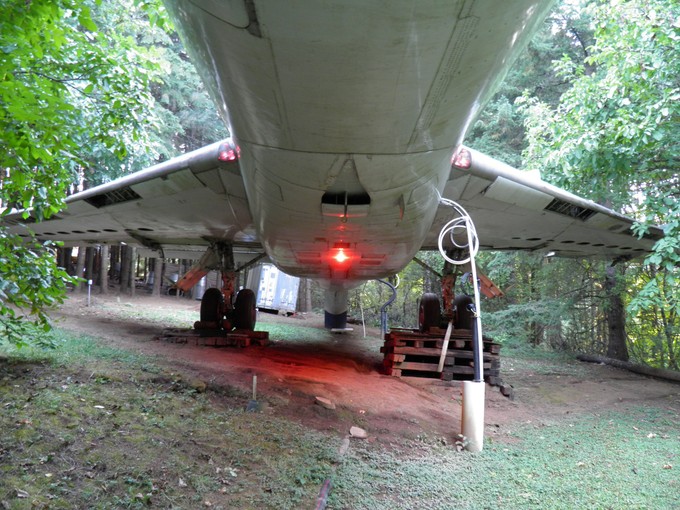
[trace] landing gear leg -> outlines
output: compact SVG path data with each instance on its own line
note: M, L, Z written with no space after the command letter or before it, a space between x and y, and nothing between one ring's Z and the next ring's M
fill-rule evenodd
M343 331L347 329L348 291L341 287L332 285L325 290L324 317L325 328L335 331Z
M228 331L232 329L232 324L234 292L238 278L238 274L235 270L232 244L219 242L210 246L196 267L196 272L200 271L202 276L207 274L209 270L217 270L221 271L222 289L210 288L206 290L201 300L201 324L215 324L217 329L224 329Z

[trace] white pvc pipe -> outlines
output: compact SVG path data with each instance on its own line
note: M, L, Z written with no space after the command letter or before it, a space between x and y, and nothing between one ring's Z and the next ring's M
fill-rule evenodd
M479 248L479 242L474 225L467 211L459 204L447 199L440 198L440 202L453 207L460 216L446 224L439 236L439 249L444 259L453 264L460 265L470 262L474 295L475 317L475 335L473 347L478 364L475 368L475 381L463 381L463 392L461 432L465 439L465 449L472 452L478 452L483 449L484 435L485 387L483 368L483 336L481 318L480 297L475 258ZM444 237L449 233L451 242L458 248L465 248L465 246L459 245L454 238L454 231L463 227L466 230L469 254L469 258L461 260L453 260L447 256L443 243Z
M485 383L476 381L463 381L463 388L462 419L462 428L461 433L464 437L466 442L465 449L472 452L478 452L482 450L484 439L485 386Z

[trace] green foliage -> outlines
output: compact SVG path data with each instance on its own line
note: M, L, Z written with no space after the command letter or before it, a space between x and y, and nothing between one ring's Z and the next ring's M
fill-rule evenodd
M649 265L645 267L638 267L630 276L631 285L635 291L634 299L630 300L628 308L632 316L627 327L630 338L629 348L635 358L653 366L680 370L680 311L677 300L678 299L677 284L671 270L657 269Z
M552 258L521 253L489 252L480 256L480 265L485 272L505 293L504 298L482 301L482 307L484 328L486 333L509 346L540 345L550 348L573 352L579 351L605 353L607 344L605 322L606 302L606 291L602 283L606 268L605 262Z
M541 29L534 37L526 49L513 65L499 90L489 103L481 112L477 121L466 135L465 143L478 150L518 168L522 168L522 153L527 144L524 124L526 112L515 104L516 99L526 94L547 104L554 104L569 85L553 67L552 62L566 55L571 59L578 61L588 54L586 48L592 40L593 29L589 26L588 17L582 10L579 2L558 2Z
M396 296L392 304L387 307L388 319L388 327L401 327L414 328L418 326L418 312L419 300L423 293L435 292L441 295L441 286L439 278L433 272L412 261L397 276L384 279L396 287ZM365 324L379 328L381 319L381 308L391 299L392 291L388 286L376 280L371 280L350 292L349 315L358 318L364 317ZM418 259L436 271L441 272L443 265L443 258L436 252L428 252L422 251L417 254Z
M216 110L172 26L160 0L118 0L100 4L93 13L103 31L115 31L121 39L134 42L138 51L155 63L158 68L145 91L154 99L150 104L150 117L156 119L145 133L147 140L146 144L138 149L133 145L129 156L122 166L104 152L97 153L97 164L87 176L92 184L99 184L189 151L193 150L228 136L228 132L217 115Z
M0 214L6 214L10 208L31 209L38 220L46 219L58 212L63 206L66 193L82 171L105 160L118 162L129 154L130 148L147 146L147 133L154 120L149 111L154 100L148 91L157 69L152 56L141 51L134 41L117 32L114 26L105 31L98 28L93 16L97 6L88 0L1 0L3 16L0 20L0 130L3 134L0 144ZM44 330L48 324L41 308L57 303L68 279L65 273L56 267L51 245L41 249L35 241L23 240L0 229L0 245L2 304L0 319L5 330L4 339L20 343L22 309Z
M641 223L634 230L642 236L650 224L664 224L665 237L656 244L653 253L647 258L648 270L636 273L642 281L634 282L640 292L629 302L628 311L636 315L632 324L639 324L645 315L660 313L666 322L653 321L657 331L646 339L654 344L656 338L670 339L672 346L668 353L680 348L677 335L680 294L677 283L680 276L680 210L678 169L680 148L680 83L677 78L680 67L680 4L661 0L614 0L606 3L592 2L587 5L587 15L592 19L595 39L582 63L566 56L557 63L556 72L571 84L555 106L527 96L518 100L526 114L529 144L524 157L534 168L540 168L545 178L558 185L637 217ZM678 366L676 358L668 358L660 363ZM633 338L633 343L642 342L642 338Z
M49 243L41 244L36 241L27 242L16 236L6 234L0 230L0 302L0 343L7 341L18 346L26 345L32 338L32 343L38 345L52 345L52 338L49 333L50 323L44 309L62 302L66 284L74 280L61 269L56 267L54 261L54 246Z

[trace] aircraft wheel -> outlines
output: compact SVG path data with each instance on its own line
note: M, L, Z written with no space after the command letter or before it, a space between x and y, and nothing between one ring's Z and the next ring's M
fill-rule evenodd
M216 288L208 288L205 292L201 300L200 313L200 322L221 322L223 311L224 298L221 291Z
M234 323L235 329L254 330L256 322L256 298L254 292L249 289L241 289L237 295L234 307Z
M437 295L433 293L425 293L421 298L419 308L419 330L425 332L431 327L439 327L441 322L441 311L439 299Z
M454 306L456 310L456 318L453 326L457 329L472 329L472 324L474 320L474 316L468 308L469 304L473 303L473 299L469 296L465 295L458 295L454 300Z

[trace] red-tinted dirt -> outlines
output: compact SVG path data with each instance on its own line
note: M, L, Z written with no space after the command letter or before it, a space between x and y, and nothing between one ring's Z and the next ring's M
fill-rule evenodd
M89 308L84 297L73 295L53 316L61 328L100 337L113 346L155 356L166 369L203 382L211 389L220 390L235 387L243 391L245 407L254 375L258 376L258 399L263 405L265 413L275 413L318 429L345 435L353 424L366 429L371 440L397 444L404 438L426 437L453 442L460 431L462 383L416 378L397 378L381 374L382 358L377 330L369 330L369 337L364 339L361 325L351 333L332 335L324 330L320 316L288 317L260 314L259 324L270 322L319 328L319 341L281 340L272 335L269 347L217 348L155 340L164 328L148 319L130 318L133 310L145 309L152 318L155 311L194 311L198 319L199 302L171 297L95 296ZM550 425L586 413L596 414L610 410L651 404L680 411L680 386L605 366L577 363L565 364L508 358L502 361L502 378L514 387L515 400L506 398L495 388L486 386L486 435L500 441L510 440L518 424ZM316 396L325 397L336 405L336 410L328 410L314 403Z

